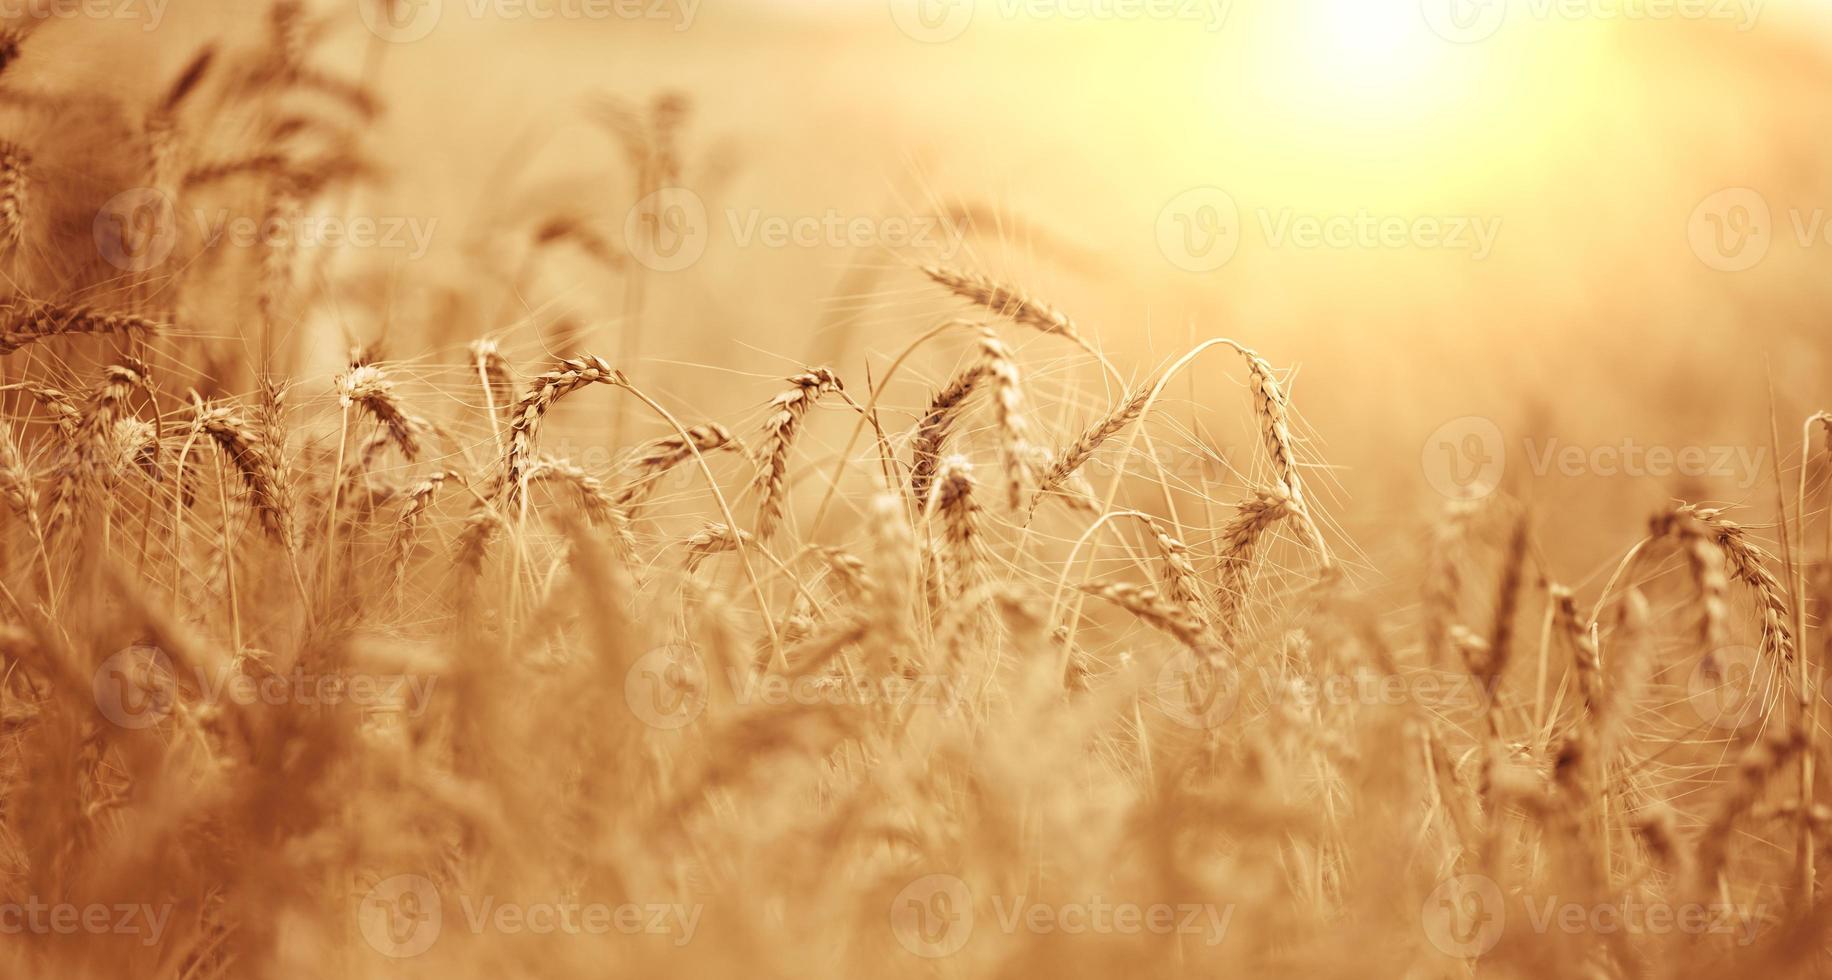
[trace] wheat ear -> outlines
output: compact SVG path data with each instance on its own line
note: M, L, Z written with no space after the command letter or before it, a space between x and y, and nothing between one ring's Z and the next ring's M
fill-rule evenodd
M208 437L227 455L251 493L255 509L265 532L290 551L293 541L292 521L283 496L281 468L270 446L257 428L226 407L208 405L194 396L194 427Z
M1224 645L1231 645L1239 633L1255 566L1255 557L1260 541L1269 529L1293 513L1290 498L1279 488L1258 490L1239 504L1236 514L1223 529L1216 601L1218 612L1217 640Z
M592 384L604 384L627 387L628 381L599 357L581 356L562 361L557 369L540 375L515 406L504 461L500 488L511 514L519 507L534 447L542 422L554 403L564 396Z
M9 251L17 247L23 238L26 218L28 214L30 153L15 142L0 140L0 251Z
M780 521L787 492L786 477L791 448L807 413L822 396L843 389L840 379L825 367L819 367L787 379L791 387L777 394L770 404L770 416L764 425L765 459L757 480L760 490L756 521L755 538L766 542Z
M408 413L395 393L392 383L380 367L367 363L354 366L337 381L341 405L360 407L376 419L387 435L399 448L403 456L410 461L418 457L420 450L419 437L428 426L425 421Z
M0 354L9 353L49 337L98 334L113 335L135 332L145 335L157 333L160 325L154 320L131 314L103 311L83 306L73 306L37 301L16 301L0 307Z
M1059 488L1093 456L1105 442L1139 418L1151 396L1152 386L1146 385L1135 389L1125 400L1082 432L1076 439L1058 451L1042 472L1033 495L1030 509L1033 513L1044 498Z

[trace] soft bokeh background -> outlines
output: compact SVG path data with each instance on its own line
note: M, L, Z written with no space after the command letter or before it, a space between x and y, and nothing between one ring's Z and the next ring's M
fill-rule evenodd
M421 259L384 249L353 261L387 265L390 303L447 274L480 229L534 200L578 205L615 239L633 196L614 142L586 119L597 95L642 99L671 88L691 98L682 181L707 203L705 254L680 272L643 272L642 371L672 397L713 414L756 401L760 381L818 359L856 375L866 351L893 352L951 309L912 269L937 258L1007 278L1072 313L1139 377L1209 334L1231 334L1291 368L1313 459L1330 464L1341 523L1358 537L1432 507L1431 434L1456 418L1491 419L1510 465L1502 479L1575 526L1618 526L1679 491L1734 503L1771 504L1742 474L1691 481L1532 472L1525 444L1768 448L1771 385L1784 431L1825 398L1829 333L1823 322L1832 186L1825 173L1828 14L1812 3L1465 3L1466 36L1438 0L1248 0L1180 4L741 0L623 5L641 16L535 19L499 5L477 17L475 0L446 0L435 28L410 44L377 41L351 4L332 45L352 74L373 73L391 102L373 135L395 177L370 210L438 220L432 251ZM508 296L495 332L528 352L564 339L611 350L632 309L621 291L559 269ZM880 220L952 214L967 233L959 250L744 244L735 232L748 219L829 216ZM1281 220L1360 215L1471 220L1495 231L1488 250L1358 242L1338 249L1275 239ZM1217 445L1245 444L1238 365L1219 359L1198 366L1178 408ZM160 31L258 32L258 17L228 5L167 10ZM1553 544L1576 577L1609 560L1616 548L1576 534ZM1060 344L1024 337L1028 356L1066 364ZM1745 220L1747 197L1712 198L1727 188L1749 188L1770 213ZM440 340L438 326L401 316L392 331ZM1088 405L1104 399L1096 374L1082 371ZM182 62L183 45L164 45L162 73ZM134 25L117 26L113 43L140 44ZM1215 224L1219 199L1232 201L1236 222ZM47 31L46 44L105 42ZM325 358L341 353L341 339L326 329ZM1145 8L1174 16L1113 16Z

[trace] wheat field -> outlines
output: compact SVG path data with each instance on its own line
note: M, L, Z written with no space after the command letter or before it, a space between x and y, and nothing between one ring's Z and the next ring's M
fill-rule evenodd
M1832 953L1832 786L1823 791L1832 626L1832 350L1814 261L1827 189L1812 93L1832 77L1832 29L1789 4L1100 3L303 0L15 0L0 17L0 978L1576 976L1606 978L1819 975Z

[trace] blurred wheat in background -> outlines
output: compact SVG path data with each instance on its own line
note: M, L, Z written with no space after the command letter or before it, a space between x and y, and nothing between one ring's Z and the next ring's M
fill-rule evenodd
M0 0L0 978L1486 976L1690 977L1816 974L1827 968L1832 788L1821 789L1832 634L1832 342L1819 256L1832 247L1832 159L1816 94L1832 77L1832 30L1805 3L1407 0L243 0Z

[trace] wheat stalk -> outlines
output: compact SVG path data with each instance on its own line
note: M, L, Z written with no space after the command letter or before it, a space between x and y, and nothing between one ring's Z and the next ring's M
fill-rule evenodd
M1253 575L1255 557L1260 541L1268 530L1294 512L1290 497L1280 488L1258 490L1239 504L1235 515L1223 529L1217 587L1215 593L1217 609L1217 639L1224 646L1232 645L1239 632Z
M1027 477L1026 431L1020 373L1010 350L991 330L982 330L979 339L982 363L991 382L996 426L999 436L1001 461L1006 479L1006 495L1009 508L1016 510L1022 505L1023 485Z
M340 405L360 407L374 417L386 434L399 448L403 456L410 461L418 457L420 450L419 437L428 426L425 421L408 413L395 393L392 383L381 368L372 364L364 363L355 365L337 381Z
M1656 539L1675 537L1685 546L1700 589L1705 613L1703 635L1708 655L1723 644L1727 635L1727 587L1723 579L1724 569L1755 594L1762 619L1764 652L1792 662L1795 650L1787 596L1777 577L1767 568L1771 558L1759 547L1748 540L1745 528L1723 516L1721 509L1682 504L1658 513L1650 523L1650 534Z
M255 509L265 533L290 550L293 542L292 520L282 489L281 467L273 454L273 450L257 428L225 406L210 406L194 395L193 424L199 432L211 439L228 457L250 492Z
M713 422L688 428L684 437L678 434L658 437L635 450L634 475L628 483L617 492L614 499L616 506L632 516L668 472L697 455L726 449L747 456L746 449L725 426Z
M29 170L32 160L31 154L17 143L0 139L0 251L16 249L23 239L29 204Z
M0 307L0 354L6 354L50 337L82 335L117 335L132 332L148 335L156 334L161 327L156 321L132 314L103 311L83 306L72 306L40 301L15 301Z
M950 456L942 462L925 511L931 519L939 521L942 529L941 562L950 597L957 599L967 591L979 577L979 539L978 516L980 509L974 495L976 484L971 463L964 456Z
M1140 417L1152 394L1153 386L1145 385L1136 389L1112 410L1092 424L1067 445L1057 452L1038 478L1038 485L1033 495L1030 509L1034 513L1041 500L1058 489L1092 457L1104 443Z
M628 381L599 357L582 356L575 358L562 360L558 369L537 375L532 386L517 403L513 413L507 449L504 458L500 488L507 510L513 513L520 505L533 450L542 422L554 403L564 396L592 384L605 384L627 388Z
M771 413L764 426L765 445L764 462L757 479L760 491L754 536L760 541L768 541L780 521L786 494L786 477L791 447L808 412L823 395L844 390L839 378L826 368L819 367L787 379L791 387L776 395L769 405Z
M912 495L919 504L927 500L941 457L942 448L962 408L986 373L984 365L974 364L959 373L931 398L929 405L915 427L911 443L910 487Z
M1066 339L1099 356L1066 314L1018 289L972 272L938 265L926 265L920 270L930 279L956 295L1015 323Z
M1211 645L1203 624L1192 616L1180 605L1165 598L1154 588L1123 583L1084 583L1077 587L1081 592L1117 605L1148 625L1168 634L1193 651L1207 651Z

